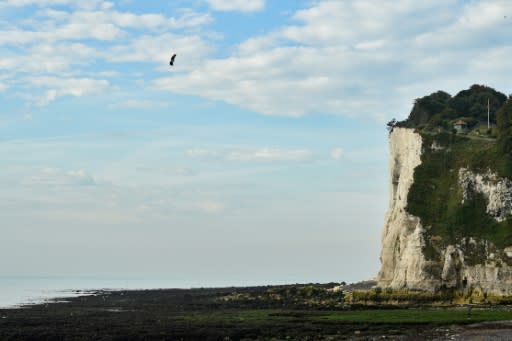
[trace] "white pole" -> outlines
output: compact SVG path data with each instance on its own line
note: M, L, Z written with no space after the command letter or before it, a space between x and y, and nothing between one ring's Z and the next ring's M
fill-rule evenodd
M488 99L488 103L487 107L488 111L488 131L490 128L490 117L489 119L490 113L490 106L489 97Z

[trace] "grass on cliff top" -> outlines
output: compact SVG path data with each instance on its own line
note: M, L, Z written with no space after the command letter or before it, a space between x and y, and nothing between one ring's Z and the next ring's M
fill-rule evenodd
M414 170L414 182L409 191L407 211L416 216L420 217L423 224L427 229L426 245L424 251L428 259L435 259L439 257L438 250L450 244L458 243L464 237L471 237L488 240L501 248L512 245L512 225L509 220L499 223L486 213L486 200L481 194L473 193L470 199L462 203L462 190L458 183L458 170L463 167L479 173L486 173L488 169L502 176L507 176L508 167L498 153L495 141L484 139L472 139L462 136L446 133L436 135L422 134L423 144L422 163ZM480 263L482 254L479 250L468 250L464 253L468 256L467 263ZM442 146L442 150L431 148L434 142L438 145Z

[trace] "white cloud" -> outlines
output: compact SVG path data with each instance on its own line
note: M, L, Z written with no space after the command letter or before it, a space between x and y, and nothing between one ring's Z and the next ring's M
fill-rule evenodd
M220 11L233 11L250 12L262 10L265 6L265 0L206 0L211 7L215 10Z
M159 13L133 14L135 13L116 11L104 5L101 9L83 8L71 12L48 9L39 11L33 25L35 29L22 29L14 27L7 30L0 31L0 44L22 44L37 43L43 41L51 43L66 40L94 39L101 41L111 41L128 35L125 29L153 30L180 29L201 26L209 23L213 20L209 14L199 13L189 10L183 11L181 15L176 17L167 17Z
M44 41L55 42L53 41L88 39L94 39L102 41L106 41L113 40L121 36L123 33L122 29L111 22L100 21L92 11L86 14L78 15L72 20L63 24L52 23L49 27L37 31L16 29L0 31L0 45L13 44L20 45Z
M74 170L66 171L61 169L53 168L42 168L37 174L27 177L23 182L24 185L49 185L70 186L77 185L82 186L86 186L95 185L96 183L93 177L89 174L83 170Z
M302 149L296 150L288 150L268 148L262 148L264 149L252 150L244 150L230 151L225 155L225 159L232 161L255 162L287 161L299 161L301 162L311 160L313 157L313 152L309 150Z
M204 32L202 27L213 20L212 14L183 10L172 16L156 12L140 14L117 10L113 3L102 1L40 0L0 1L0 7L38 5L37 14L28 20L2 26L0 45L16 45L17 49L6 49L0 58L0 68L17 75L0 84L0 92L15 83L38 87L27 77L57 75L61 78L85 79L104 78L108 82L110 75L100 76L95 64L136 62L156 65L167 76L152 81L143 79L156 89L221 101L267 115L300 116L317 113L326 113L351 117L362 116L384 121L391 116L406 114L411 99L439 89L455 91L476 82L509 87L503 75L510 71L506 60L509 46L510 26L502 14L512 12L512 3L505 1L475 1L463 3L456 0L421 2L410 0L380 3L371 0L343 1L327 0L315 1L291 14L287 23L264 35L249 37L237 45L217 50L215 44L222 44L214 32ZM212 9L246 11L261 10L265 5L264 1L232 1L208 0ZM76 96L74 91L41 86L44 92L43 104L66 94ZM169 56L174 52L178 54L175 68L168 69ZM148 107L150 103L132 101L125 106ZM231 51L227 57L215 57L215 51Z
M250 162L273 162L278 161L303 162L312 160L314 157L314 152L306 149L289 149L267 148L253 149L255 148L229 148L219 151L214 151L202 148L195 148L186 150L186 155L190 157L197 158L201 157L206 158L216 158L229 161Z
M179 55L180 70L192 70L206 54L211 52L211 47L197 32L193 35L166 33L170 30L179 30L192 28L207 24L213 19L209 13L198 13L189 9L180 10L176 15L168 16L161 13L146 13L140 14L115 10L113 3L102 1L41 0L23 0L21 1L0 1L0 7L19 7L31 5L38 6L31 18L0 27L0 45L16 45L13 49L7 48L0 58L0 69L9 72L14 83L25 88L20 97L31 100L37 98L38 103L44 105L62 96L79 96L96 93L105 89L110 83L108 79L116 76L108 70L103 71L97 67L105 62L110 63L138 62L159 64L161 69L167 68L171 52L176 51ZM125 107L153 107L155 103L151 103L131 100L124 103ZM0 81L0 91L7 90L7 83Z
M201 157L216 156L217 154L206 149L198 148L194 148L192 149L186 150L186 155L190 157Z
M205 55L211 52L212 48L203 38L197 35L178 35L169 33L158 35L146 35L133 39L130 43L122 45L115 45L103 56L106 60L114 62L153 62L158 64L167 69L169 65L169 60L172 53L177 53L176 64L180 66L181 71L188 70L192 70L201 63Z
M164 108L169 106L169 103L168 103L157 101L146 100L128 99L128 100L118 103L111 105L110 104L110 108L121 108L142 109L153 109Z
M265 35L251 37L240 43L230 57L207 60L188 72L154 80L155 88L222 101L268 115L300 116L317 113L327 113L353 117L368 117L381 121L389 117L408 113L410 100L449 85L448 91L464 88L476 82L489 84L506 83L502 75L509 70L504 50L509 45L510 27L504 24L503 13L512 12L512 4L504 1L461 3L455 0L420 3L410 0L381 3L370 0L346 1L323 0L313 2L310 7L299 10L292 15L293 22ZM480 72L483 66L475 69L474 64L488 59L490 54L494 58L493 74ZM410 89L406 95L404 88Z
M214 214L219 214L224 212L225 208L225 204L221 202L215 201L204 201L202 202L198 202L197 204L193 205L196 209L205 213Z
M31 84L37 87L41 87L47 89L43 98L40 99L40 104L45 105L59 97L66 96L71 96L80 97L86 95L100 93L109 87L109 82L106 80L101 80L85 78L70 78L48 77L35 77L30 80Z
M372 50L384 47L386 43L386 41L382 39L377 40L367 41L366 41L359 43L358 42L355 46L356 49L367 50Z
M68 21L73 24L84 23L110 25L121 28L154 29L158 28L165 29L178 29L199 26L210 23L213 20L209 14L203 14L190 11L186 11L179 17L167 17L158 13L136 14L111 10L103 10L101 11L84 11L74 12L69 16Z
M423 4L410 0L402 0L390 2L378 2L371 0L343 1L331 0L316 1L313 6L298 11L293 15L294 19L303 24L286 26L282 30L283 36L290 40L306 44L329 46L334 44L355 45L364 41L377 41L386 36L391 37L402 36L413 33L403 30L412 24L416 27L420 26L422 21L413 14L420 13L425 14L433 8L437 11L442 10L455 1L451 0L443 2L439 0L432 1ZM430 19L430 24L437 22L439 16L434 19Z
M333 159L338 160L342 159L344 155L344 151L343 149L338 147L338 148L333 149L330 154Z
M0 2L0 7L21 7L31 5L43 5L41 6L50 5L61 5L69 3L69 0L3 0L1 1Z
M319 112L339 113L350 116L365 109L357 100L366 95L365 107L372 104L370 88L360 85L357 75L359 61L347 50L345 54L342 48L286 47L263 51L255 55L208 61L188 74L179 74L172 77L158 79L153 82L155 88L186 94L193 94L242 106L260 113L271 115L301 116L308 113ZM341 101L340 94L349 95L349 92L355 92L355 100ZM343 74L350 75L348 80ZM356 71L350 70L351 65Z
M258 54L269 49L274 47L278 45L280 37L276 34L271 33L271 34L265 36L257 37L253 37L246 40L241 43L238 47L238 54L248 56Z
M66 44L62 43L48 44L40 44L38 43L26 49L24 53L17 55L11 53L6 55L0 59L0 69L15 73L21 73L21 80L29 76L24 73L29 73L32 75L43 73L58 73L62 75L63 72L68 72L73 71L73 65L78 65L83 66L92 63L99 54L96 50L83 44L77 43Z
M16 61L14 57L9 57L11 58L5 57L1 58L0 59L0 69L11 69L16 65Z
M0 8L5 7L22 7L31 5L44 6L50 6L71 5L80 8L89 9L93 9L99 7L109 6L110 2L106 2L102 0L2 0L0 3Z
M362 22L363 13L386 13L385 10L367 8L359 4L333 1L322 1L309 9L299 11L293 16L297 21L301 21L304 25L288 26L264 36L251 38L241 43L237 50L238 54L225 59L210 60L187 74L181 74L171 77L154 80L155 87L183 94L193 94L241 106L263 114L274 115L300 116L311 113L322 112L339 114L347 116L366 115L372 111L377 116L376 109L381 105L375 95L382 91L378 85L368 87L367 76L371 71L367 64L374 64L373 68L383 68L395 58L382 52L369 54L364 50L382 48L385 41L378 36L386 22L394 25L391 20L380 21L377 27L373 27L374 18L358 25L356 18L346 22L339 17L348 19L355 13ZM366 37L365 42L361 43L354 31ZM393 13L399 10L393 7L387 11ZM357 52L356 45L362 51Z
M512 3L508 1L484 1L480 2L470 2L465 5L458 16L453 16L453 20L449 24L439 27L435 27L430 31L421 34L416 37L416 44L421 47L449 49L465 47L466 48L474 48L475 46L488 47L501 40L506 40L510 35L510 27L509 22L503 17L508 13L512 13Z

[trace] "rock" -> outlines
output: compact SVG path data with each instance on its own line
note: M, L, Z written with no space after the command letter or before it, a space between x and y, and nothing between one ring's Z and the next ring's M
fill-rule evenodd
M377 286L383 288L434 291L442 287L471 288L476 295L483 292L498 295L512 295L512 268L504 258L512 258L512 245L500 251L489 241L467 237L463 238L453 245L443 245L441 236L429 236L429 242L438 242L439 259L426 259L423 253L428 226L423 226L420 218L406 212L408 193L413 182L414 169L420 165L423 145L421 136L412 129L395 127L389 136L390 162L389 207L385 217L385 223L382 233L381 268L377 277ZM487 201L486 212L499 222L503 221L512 214L512 180L505 178L501 178L495 173L489 170L483 174L476 173L466 168L456 169L463 202L469 199L473 193L481 193ZM438 145L426 146L440 153L444 152Z
M422 137L411 129L403 128L395 128L389 137L390 155L390 203L385 220L385 224L382 235L381 268L378 277L378 287L407 288L411 287L429 289L431 285L428 274L424 270L426 263L421 250L424 245L423 236L424 229L419 218L406 213L408 191L413 182L414 168L421 163Z
M500 222L505 220L507 216L512 214L512 180L505 178L499 178L497 174L489 170L484 174L475 173L465 168L461 168L459 171L459 184L463 191L463 203L474 192L483 194L488 202L486 210L495 219Z

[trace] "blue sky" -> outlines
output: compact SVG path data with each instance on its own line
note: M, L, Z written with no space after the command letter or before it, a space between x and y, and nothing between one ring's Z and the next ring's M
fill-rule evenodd
M0 273L19 276L65 276L172 279L206 285L298 282L353 281L374 277L379 267L380 235L387 206L388 159L386 121L406 118L414 99L441 89L453 94L477 82L510 94L512 3L505 1L401 1L267 0L114 1L92 0L0 0L0 211L2 230L0 245ZM177 54L174 68L167 65L172 52Z

